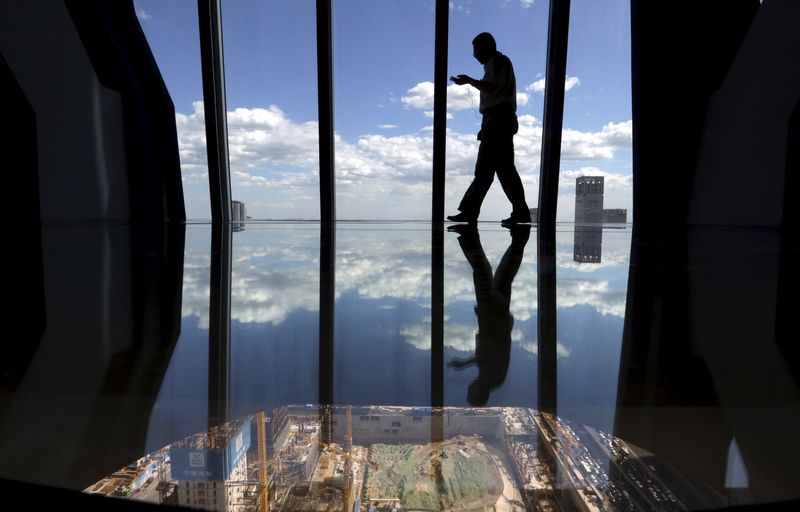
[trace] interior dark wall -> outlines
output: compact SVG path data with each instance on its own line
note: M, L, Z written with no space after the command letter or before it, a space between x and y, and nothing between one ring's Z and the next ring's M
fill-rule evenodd
M17 82L22 89L36 116L36 139L39 181L39 207L41 222L99 221L130 221L130 214L121 97L99 83L63 1L49 2L0 2L0 50Z
M77 225L43 226L42 236L45 318L41 325L27 319L24 326L34 332L45 330L0 420L0 468L10 472L0 476L63 488L82 489L141 457L145 452L150 416L180 332L185 225L177 225L162 232L160 251L154 251L152 246L134 243L129 225Z
M40 219L44 222L103 221L131 222L146 234L165 221L184 221L185 217L178 151L174 108L136 17L132 1L90 0L86 1L18 2L0 2L0 51L36 116Z
M800 99L800 36L800 3L777 0L767 0L758 10L721 84L710 96L706 110L689 207L689 225L737 226L779 228L782 222L787 150L789 117ZM725 17L717 24L728 22Z
M745 0L671 1L631 0L632 34L634 222L615 434L656 454L664 453L681 470L724 492L729 444L735 438L750 476L750 491L755 500L788 499L794 492L792 459L800 454L774 447L763 433L771 428L778 438L800 428L797 413L796 342L780 341L790 332L780 322L786 307L779 288L796 277L797 239L791 233L798 212L783 195L796 193L796 156L792 151L796 123L789 122L800 88L794 86L800 60L797 25L800 4L794 2Z
M685 228L697 159L700 149L710 97L721 85L759 7L759 0L710 0L698 1L631 0L632 89L633 139L634 234L641 240L664 240Z
M10 477L53 486L81 489L140 457L144 452L150 414L180 331L185 219L173 105L139 26L131 1L0 2L0 89L4 103L1 141L7 214L7 254L13 259L4 311L8 317L0 361L0 459L4 468L16 468Z
M16 80L1 53L0 55L0 91L4 91L3 119L0 123L0 154L7 170L3 175L5 225L4 229L6 256L12 269L4 285L6 293L3 309L6 319L0 358L0 390L16 391L37 348L46 327L42 267L41 225L39 213L39 198L37 134L36 116L22 89ZM0 396L0 417L5 407L7 395ZM17 319L28 319L20 325Z
M180 171L174 106L136 15L132 0L64 0L99 82L104 86L119 93L122 97L124 132L127 162L127 169L132 221L154 226L163 221L185 221L184 204Z
M785 358L791 362L790 369L796 381L800 382L800 345L798 341L796 322L796 293L800 288L800 207L797 202L800 195L800 101L798 103L789 119L786 165L786 177L784 189L784 205L781 235L781 245L783 249L780 260L776 319L775 319L778 344Z

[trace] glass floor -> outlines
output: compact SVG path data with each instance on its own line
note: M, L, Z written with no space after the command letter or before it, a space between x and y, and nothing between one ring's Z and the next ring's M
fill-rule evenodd
M797 462L800 458L800 370L790 297L798 282L798 252L773 232L691 231L681 248L637 244L628 225L558 226L554 240L545 240L535 227L504 228L494 223L436 231L424 223L339 223L332 232L315 223L251 222L228 230L200 223L172 228L161 237L141 237L123 225L42 226L41 260L29 257L20 272L31 272L31 288L19 298L31 316L29 332L3 359L0 410L0 478L151 503L211 510L259 511L496 510L705 510L799 499Z

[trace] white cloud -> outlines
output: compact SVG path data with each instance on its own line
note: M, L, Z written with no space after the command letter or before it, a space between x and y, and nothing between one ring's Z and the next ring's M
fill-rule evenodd
M142 8L143 9L136 9L136 15L139 20L144 22L152 20L152 16L149 14Z
M618 150L629 150L632 146L632 120L620 123L606 123L599 132L583 132L567 128L562 130L562 159L575 161L604 159L609 160L614 158L614 153Z
M475 337L476 330L475 326L456 323L445 320L444 327L444 346L463 352L474 352L476 348ZM431 324L430 317L427 317L422 324L406 324L401 328L400 333L405 339L406 342L420 350L431 350Z
M402 104L407 108L414 108L419 109L432 110L433 106L434 84L428 81L419 83L407 91L407 95L401 98Z
M576 178L587 176L600 176L604 177L604 185L606 192L610 189L632 190L632 175L623 175L602 171L595 167L590 166L588 167L582 167L576 170L565 170L560 172L559 186L560 190L570 189L574 190Z
M589 305L595 308L600 314L624 317L625 312L626 294L625 289L617 289L611 288L609 281L600 279L590 279L582 277L563 277L558 280L557 303L559 308L566 308L581 305Z
M460 12L467 14L471 14L471 4L472 4L471 0L467 0L466 2L462 1L449 1L449 7L451 11Z
M432 119L434 115L434 112L432 111L425 111L424 114L427 117ZM447 112L446 115L446 119L453 119L453 115L451 112Z
M182 181L184 185L192 185L203 184L208 185L208 172L192 173L182 172Z
M381 124L377 127L384 129L393 129L398 127L397 125L391 124Z
M556 351L557 358L565 358L571 355L571 349L567 347L560 342L557 342ZM538 356L538 344L534 342L527 341L520 344L520 347L535 356Z
M455 84L447 86L447 109L451 111L458 111L473 108L477 109L479 106L479 95L470 85L456 85ZM432 111L434 102L434 83L426 81L420 83L409 89L406 95L400 99L404 107L418 109L426 111Z
M546 80L543 78L532 83L525 87L525 90L535 92L544 92Z
M534 0L520 0L520 4L523 8L527 8L531 7L534 3Z
M529 95L525 93L517 93L516 96L517 105L520 106L524 106L528 104L529 100Z
M526 86L525 90L534 92L538 92L543 93L545 89L546 79L542 78ZM580 86L580 80L578 77L574 77L566 76L565 81L565 91L569 91L575 87Z
M351 141L335 135L337 193L341 198L340 218L426 218L417 212L430 211L426 195L430 189L432 149L432 134L425 127L416 132L387 134L381 133L364 134ZM241 108L228 112L230 158L233 184L238 190L267 189L284 195L284 201L301 196L313 196L318 186L318 126L316 121L297 122L291 119L276 105L265 108ZM564 163L612 160L619 151L631 150L632 122L607 123L596 133L565 129L562 135L562 159ZM199 184L207 179L205 128L202 102L195 102L193 114L176 114L180 157L185 184ZM473 174L478 145L475 134L448 130L446 161L448 181L448 201L457 201ZM542 128L538 119L528 114L519 116L520 131L515 138L516 163L526 187L534 187L540 156ZM607 186L629 187L630 178L608 173ZM565 171L561 179L574 179L574 171ZM579 172L595 172L593 168L580 168ZM250 210L257 217L259 212Z

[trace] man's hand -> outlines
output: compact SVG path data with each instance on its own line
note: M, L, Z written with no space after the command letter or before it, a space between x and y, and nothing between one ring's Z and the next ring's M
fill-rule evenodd
M473 80L470 76L461 74L454 77L451 77L451 80L457 85L463 85L470 84L474 81Z

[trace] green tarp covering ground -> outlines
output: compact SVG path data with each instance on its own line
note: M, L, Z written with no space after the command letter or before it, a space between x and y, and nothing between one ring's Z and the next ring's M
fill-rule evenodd
M408 509L441 510L444 499L452 509L472 508L484 499L487 504L496 500L502 491L502 483L496 464L483 445L475 439L466 438L450 440L444 443L439 453L429 445L387 444L374 444L370 447L366 494L367 499L399 499L401 508ZM441 471L437 470L436 465L441 465Z

